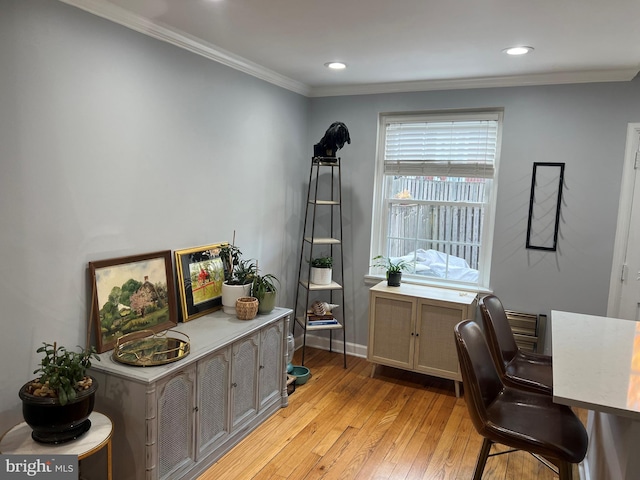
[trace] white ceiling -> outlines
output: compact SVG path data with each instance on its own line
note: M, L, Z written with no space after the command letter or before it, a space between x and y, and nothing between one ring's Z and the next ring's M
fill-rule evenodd
M304 95L314 96L457 88L604 81L629 81L640 70L640 0L434 0L61 0L144 33L178 45ZM520 57L508 57L501 50L514 45L527 45L535 48L533 53ZM328 61L343 61L349 66L345 71L332 71L323 66Z

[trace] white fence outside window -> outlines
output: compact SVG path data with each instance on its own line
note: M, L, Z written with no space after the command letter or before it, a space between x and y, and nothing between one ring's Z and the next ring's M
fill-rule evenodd
M389 200L388 237L388 257L401 257L419 248L436 250L465 259L471 268L478 269L479 254L484 208L482 201L485 191L485 182L474 178L450 178L435 180L431 177L397 177L392 180L393 185L389 191L398 192Z

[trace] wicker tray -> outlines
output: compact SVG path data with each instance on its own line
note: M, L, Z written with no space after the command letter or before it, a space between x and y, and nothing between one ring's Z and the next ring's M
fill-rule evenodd
M112 356L115 361L126 364L136 366L155 366L170 363L181 360L189 354L190 350L190 341L189 336L179 331L168 330L158 333L148 330L142 330L142 331L131 333L118 338Z

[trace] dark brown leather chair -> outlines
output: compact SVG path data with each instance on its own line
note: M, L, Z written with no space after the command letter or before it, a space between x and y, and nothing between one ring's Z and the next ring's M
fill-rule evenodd
M517 345L501 301L495 295L487 295L480 300L479 304L484 326L484 331L489 348L499 373L505 383L511 386L549 395L552 395L553 382L552 360L550 356L527 352L523 352Z
M553 403L550 396L506 386L497 371L482 331L477 323L467 320L455 326L456 347L463 381L465 401L475 429L484 439L477 461L473 479L480 480L493 443L500 443L513 449L527 451L551 468L550 464L557 467L560 480L572 480L572 464L581 462L586 453L588 441L584 426L568 406Z

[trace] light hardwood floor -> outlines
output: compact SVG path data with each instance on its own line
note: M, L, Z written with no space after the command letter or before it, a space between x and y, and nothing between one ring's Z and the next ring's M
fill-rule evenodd
M468 416L464 399L455 397L453 382L385 367L378 366L375 377L370 379L371 365L364 358L348 357L348 369L343 369L342 354L307 348L305 363L312 373L312 377L289 397L289 406L276 413L203 474L198 480L299 479L471 479L482 439L475 431ZM482 480L542 480L558 478L551 471L527 453L516 452L489 458ZM492 451L508 450L501 446L493 446ZM586 412L580 410L579 415L584 420Z

